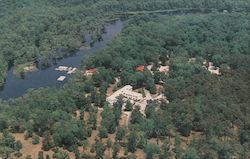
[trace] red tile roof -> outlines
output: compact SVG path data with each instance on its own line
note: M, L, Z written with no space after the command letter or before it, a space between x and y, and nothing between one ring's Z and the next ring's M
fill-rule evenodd
M145 66L141 65L137 67L136 70L136 71L143 72L144 72Z

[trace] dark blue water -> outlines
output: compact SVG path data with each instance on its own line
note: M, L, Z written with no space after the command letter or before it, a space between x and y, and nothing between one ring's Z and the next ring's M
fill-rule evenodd
M105 26L105 34L102 35L102 41L97 42L89 49L82 50L78 52L73 56L68 57L61 60L57 61L57 64L50 67L44 70L39 70L34 72L26 73L25 72L24 79L23 79L18 75L14 75L13 72L13 68L11 68L8 72L7 76L6 81L3 87L0 91L0 98L7 100L7 99L19 97L26 93L28 89L34 88L34 89L42 87L55 86L61 86L73 75L68 75L67 72L54 71L56 70L54 69L61 65L72 67L76 67L79 68L82 60L87 56L92 53L98 51L103 48L121 31L122 27L122 21L118 20L119 21L112 22ZM60 76L67 76L66 80L62 82L58 82L57 79ZM85 43L89 43L91 39L87 37L86 40L88 41Z

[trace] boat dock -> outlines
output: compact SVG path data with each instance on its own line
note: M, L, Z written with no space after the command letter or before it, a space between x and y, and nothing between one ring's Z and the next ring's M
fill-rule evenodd
M73 69L73 67L63 66L58 66L60 67L54 69L57 71L64 71L68 73L66 74L69 74L76 73L74 72L78 69L74 67Z
M61 76L56 80L61 82L64 81L66 78L66 76Z

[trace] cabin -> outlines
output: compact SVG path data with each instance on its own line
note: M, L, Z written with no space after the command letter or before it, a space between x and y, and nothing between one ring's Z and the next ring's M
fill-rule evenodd
M135 70L139 72L144 72L145 68L145 66L141 65L137 67L136 68Z
M213 74L217 75L221 75L220 70L220 68L219 67L215 67L212 62L209 62L208 64L208 68L207 68L210 73Z
M97 68L91 68L93 69L88 69L85 71L85 75L88 76L92 76L93 74L97 72Z
M160 66L159 71L159 72L168 73L170 70L170 66Z
M211 74L217 75L221 75L220 70L220 68L219 67L215 67L212 62L210 62L204 61L203 64L203 68L207 69Z
M127 85L113 93L112 95L106 98L106 101L111 105L113 105L117 100L119 96L122 96L124 101L130 101L134 109L137 105L139 108L141 113L145 116L145 111L148 101L152 100L160 103L165 100L168 104L169 103L167 99L164 95L165 94L160 94L157 96L152 96L149 91L145 90L145 98L142 94L135 91L134 91L132 86L131 85ZM129 121L130 115L128 115L132 112L129 112L129 113L125 111L125 103L122 107L122 110L123 114L127 114L127 121Z

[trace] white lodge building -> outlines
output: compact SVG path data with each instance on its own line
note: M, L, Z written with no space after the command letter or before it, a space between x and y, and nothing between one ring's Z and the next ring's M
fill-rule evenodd
M127 85L122 88L113 93L110 97L107 98L107 100L112 106L117 100L117 99L120 95L124 97L125 99L130 100L135 102L143 100L143 98L142 94L135 92L133 90L132 86L128 85Z

